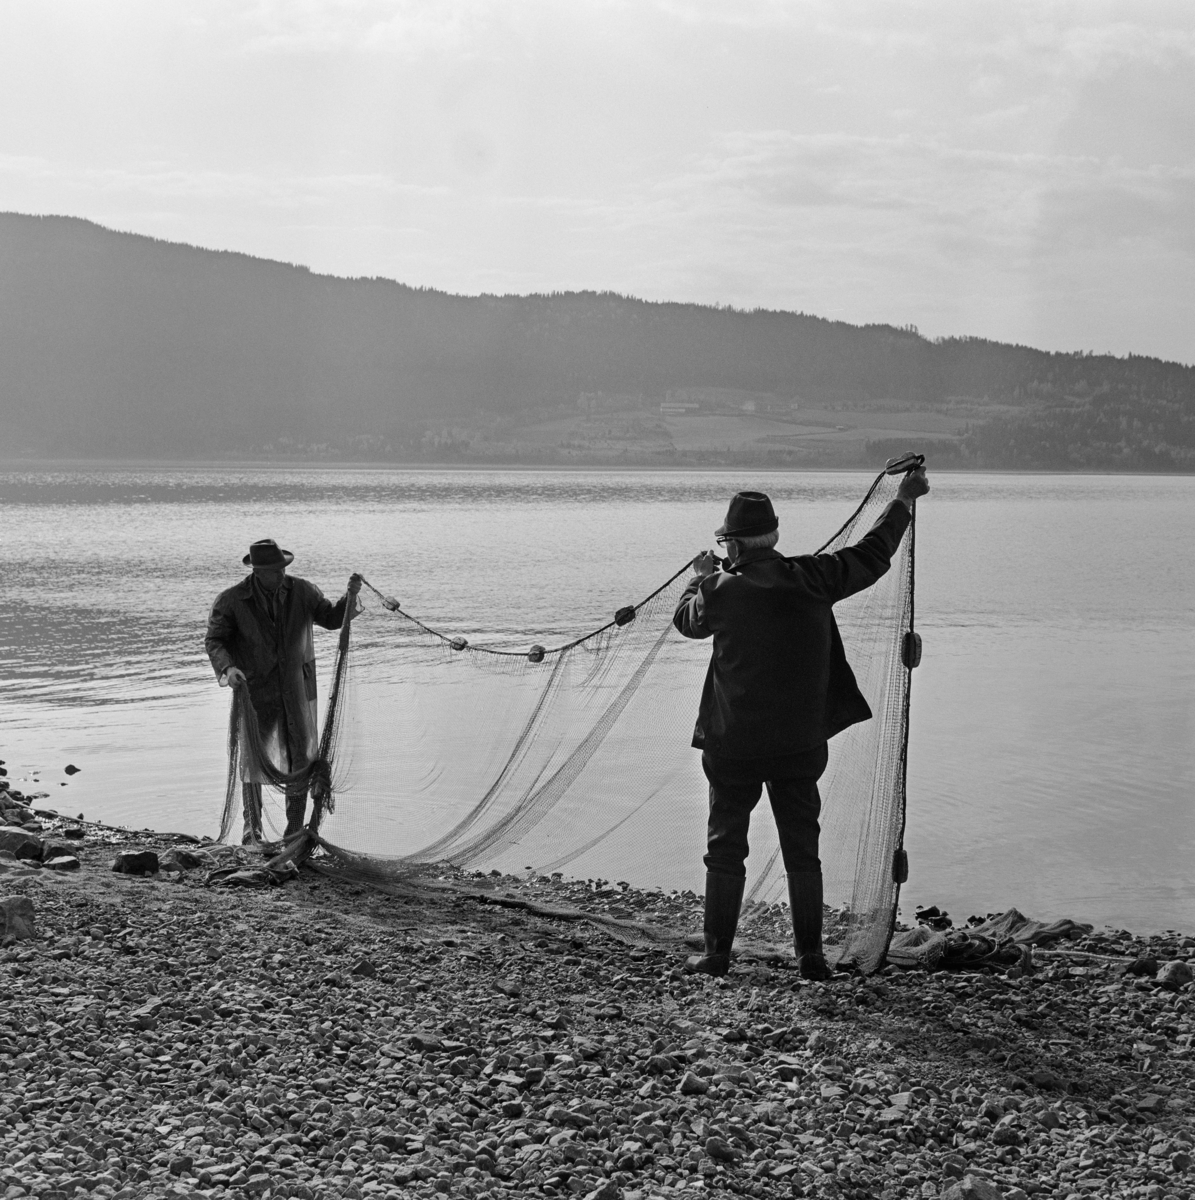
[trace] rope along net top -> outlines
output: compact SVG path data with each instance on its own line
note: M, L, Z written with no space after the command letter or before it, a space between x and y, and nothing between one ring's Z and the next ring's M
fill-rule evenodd
M650 595L587 635L555 647L531 646L532 638L476 644L439 632L402 610L367 581L359 614L341 630L318 757L308 770L285 776L268 767L251 706L240 689L234 696L229 741L229 775L221 837L231 833L243 763L250 763L277 789L310 782L314 801L310 829L347 868L372 878L395 879L443 862L471 870L562 872L578 877L624 880L636 886L701 890L708 787L690 740L710 648L677 634L670 621L690 571L688 562ZM882 965L895 915L904 820L909 678L902 649L913 618L913 525L881 581L834 608L849 660L875 716L834 737L822 782L822 836L827 954L868 971ZM752 824L746 900L774 902L785 894L784 871L771 817L761 812ZM834 552L861 537L895 495L898 477L881 472L849 519L817 552Z

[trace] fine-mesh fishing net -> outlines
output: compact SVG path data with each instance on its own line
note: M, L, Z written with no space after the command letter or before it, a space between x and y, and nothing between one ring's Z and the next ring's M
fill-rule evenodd
M711 644L684 639L670 622L690 572L687 564L646 600L617 614L604 628L559 648L532 647L533 637L503 637L472 645L467 630L431 630L366 584L360 613L341 633L318 762L294 776L264 774L277 789L311 780L315 802L310 827L351 872L391 880L443 862L474 870L562 872L575 877L623 880L637 886L702 890L707 791L698 753L689 746ZM822 842L828 955L870 971L883 963L898 893L896 862L903 832L909 672L902 662L902 643L913 617L913 527L879 583L835 607L847 654L875 717L833 738L822 792ZM785 895L784 869L766 800L752 823L746 901L776 901ZM242 761L261 762L253 711L242 699L235 705L230 735L230 775L221 836L229 834L236 809ZM861 538L894 495L899 478L881 473L849 520L820 550L833 552Z

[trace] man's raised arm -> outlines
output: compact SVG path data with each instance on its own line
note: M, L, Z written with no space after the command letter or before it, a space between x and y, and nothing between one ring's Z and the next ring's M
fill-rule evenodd
M838 552L814 556L811 560L819 574L828 599L835 603L871 586L888 571L891 561L911 520L913 502L930 491L924 467L907 474L899 486L896 497L887 507L880 518L860 541Z
M695 574L688 584L679 602L673 618L674 627L686 638L703 639L712 636L712 630L705 624L704 597L700 589L702 582L717 569L718 559L711 551L705 551L694 559L692 564Z
M362 576L354 572L350 577L345 595L334 604L328 600L319 589L312 585L313 601L310 612L313 622L329 630L340 630L347 612L349 621L356 613L356 598L360 591L362 583Z

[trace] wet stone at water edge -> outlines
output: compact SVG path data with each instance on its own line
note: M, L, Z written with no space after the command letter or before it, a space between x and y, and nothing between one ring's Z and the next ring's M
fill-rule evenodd
M617 907L620 937L632 926L692 935L701 928L698 896L639 891L598 881L454 874L382 892L311 866L286 885L235 890L204 884L216 866L260 864L250 852L86 826L74 845L81 868L66 874L27 864L0 878L8 937L0 954L0 1110L6 1126L0 1196L139 1197L542 1197L629 1200L734 1196L875 1200L1106 1197L1188 1200L1192 1195L1192 984L1183 980L1195 940L1096 933L1037 954L1030 971L899 971L805 985L792 968L785 909L758 905L743 914L741 952L726 979L683 975L683 940L631 947L591 920ZM112 872L112 854L125 851L153 853L164 868L152 875ZM40 837L56 844L60 822L49 820Z

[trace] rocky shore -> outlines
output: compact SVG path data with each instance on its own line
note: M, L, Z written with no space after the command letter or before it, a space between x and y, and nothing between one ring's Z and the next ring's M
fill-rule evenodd
M441 875L386 888L357 883L318 859L282 886L236 887L212 882L220 866L261 864L246 851L40 816L10 792L0 794L0 896L7 929L0 964L0 1197L567 1197L615 1200L729 1195L863 1200L1118 1197L1187 1200L1192 1196L1192 988L1185 967L1158 968L1195 955L1195 938L1102 932L1035 955L1031 971L901 971L805 985L783 959L744 958L724 981L681 975L682 946L632 946L615 926L545 912L620 913L663 926L699 929L698 898L557 878ZM746 940L782 941L786 911L757 907L744 918ZM113 871L119 853L151 850L160 869L145 875Z

